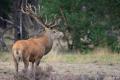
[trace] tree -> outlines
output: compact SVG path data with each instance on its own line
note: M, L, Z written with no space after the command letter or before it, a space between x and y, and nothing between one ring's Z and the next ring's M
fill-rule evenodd
M63 30L65 35L66 35L66 39L68 43L68 46L71 45L73 46L73 49L78 49L81 51L85 51L93 49L96 47L101 46L111 46L111 48L119 52L120 48L120 41L118 42L119 33L120 29L119 26L120 17L119 19L120 13L120 11L118 10L120 7L120 2L117 0L107 0L109 1L101 0L80 0L43 0L41 4L39 4L43 6L42 7L40 14L44 15L42 16L47 16L50 20L52 16L57 15L62 16L63 23L61 25L60 29ZM73 43L69 43L70 40ZM114 40L112 39L113 37L114 39ZM70 49L72 48L70 47L69 47ZM69 33L69 37L68 35ZM115 49L116 48L118 49Z
M28 32L27 28L31 28L28 26L33 26L32 22L30 17L26 15L21 12L21 7L25 8L29 3L31 5L37 7L38 6L37 2L38 4L38 0L15 0L14 3L13 8L14 6L13 10L14 8L14 15L15 15L14 19L15 33L15 41L20 39L24 39L28 38Z
M12 0L1 0L0 3L0 45L2 46L0 46L2 49L3 50L7 50L7 47L4 41L4 38L3 37L6 30L5 29L9 30L7 28L7 23L12 23L8 20L9 18L8 14L10 13L11 1Z
M15 41L21 39L25 39L32 35L29 34L33 32L36 34L38 29L41 29L42 26L37 23L29 16L22 13L20 12L22 6L24 10L28 4L32 5L33 10L38 12L38 15L42 16L43 20L47 19L49 21L53 20L53 17L57 16L61 17L62 21L60 26L59 29L63 31L65 36L65 38L63 38L67 41L68 47L71 51L71 49L75 50L86 51L92 50L97 47L102 47L106 46L110 48L114 51L120 52L120 29L119 25L120 27L119 21L120 23L120 10L119 12L120 5L120 1L118 0L106 0L108 1L102 0L77 0L32 0L13 0L15 1L7 0L1 0L0 3L0 16L4 17L0 19L3 21L2 24L0 20L0 24L4 25L2 26L0 26L1 28L5 28L6 23L10 22L6 20L8 18L8 14L10 11L10 9L12 9L13 15L12 15L14 23L15 35ZM11 3L13 4L11 8ZM35 5L35 9L34 7Z
M29 34L31 33L29 29L30 27L30 29L33 28L39 30L37 29L41 26L36 23L35 22L30 16L26 15L21 12L21 7L25 9L27 7L25 6L32 5L33 9L36 9L36 8L38 5L38 0L13 0L15 1L7 0L2 1L4 0L0 1L0 9L1 13L0 13L1 15L0 20L3 22L0 24L4 24L1 26L2 30L0 28L1 33L0 38L0 43L1 43L3 48L6 47L6 44L4 40L4 33L5 35L8 30L13 28L14 30L14 39L11 39L15 41L16 41L20 39L26 39L30 36ZM12 16L11 20L14 21L10 23L10 21L6 19L10 18L8 17L9 15L9 13L13 14L10 16ZM9 23L10 24L12 24L12 26L5 26ZM34 36L33 34L32 36ZM35 5L35 8L34 7Z

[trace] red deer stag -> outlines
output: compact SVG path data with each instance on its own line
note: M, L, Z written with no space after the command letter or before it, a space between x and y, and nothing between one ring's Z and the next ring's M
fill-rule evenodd
M51 23L47 24L47 22L43 23L45 22L40 19L42 17L35 16L37 15L33 12L31 7L29 5L28 7L27 5L26 10L21 9L22 12L27 15L31 16L31 18L32 18L38 23L44 27L42 28L46 28L45 29L41 34L40 32L40 36L33 38L25 40L19 40L15 42L12 48L13 56L13 58L15 66L16 71L18 74L18 69L19 61L22 60L24 64L24 70L27 71L29 64L30 61L32 64L32 69L35 67L33 66L37 67L39 65L41 58L45 55L51 50L53 43L53 41L56 37L57 35L57 38L61 36L62 34L63 36L63 33L59 31L55 30L53 30L53 27L59 24L60 20L61 19L58 19Z

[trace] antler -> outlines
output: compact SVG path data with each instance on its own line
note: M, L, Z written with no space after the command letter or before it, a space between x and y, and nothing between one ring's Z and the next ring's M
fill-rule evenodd
M61 19L60 17L56 17L56 16L55 14L53 21L54 22L49 22L49 24L46 16L46 20L45 25L51 28L51 27L55 27L56 26L60 23Z
M21 7L21 12L30 16L39 24L43 27L45 27L47 26L43 23L42 18L41 16L38 17L36 13L32 10L32 7L29 3L28 7L27 5L24 11L23 7ZM35 8L35 7L34 6L34 8Z
M25 8L25 11L22 6L21 8L21 11L25 14L29 15L38 23L45 28L46 27L51 27L49 28L54 27L56 26L60 23L61 19L60 17L56 17L56 16L55 14L54 21L53 22L49 22L48 24L47 15L46 17L46 21L44 22L41 16L36 16L38 15L34 12L36 11L33 11L32 7L29 3ZM34 6L33 8L36 10L36 8Z
M60 17L58 18L56 18L53 23L53 24L50 25L50 27L54 27L58 25L60 23L61 19Z

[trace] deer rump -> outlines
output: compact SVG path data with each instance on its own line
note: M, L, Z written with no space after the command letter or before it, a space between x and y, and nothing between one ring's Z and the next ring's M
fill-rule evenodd
M34 62L39 60L51 50L53 42L50 41L47 36L41 36L40 38L32 39L24 40L20 40L18 41L14 44L12 49L13 53L13 57L15 61L19 62L21 60L26 61L26 60L30 62L33 62L34 64Z

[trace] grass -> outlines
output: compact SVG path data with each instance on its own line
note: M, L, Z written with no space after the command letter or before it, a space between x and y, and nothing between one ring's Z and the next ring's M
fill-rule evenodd
M48 62L58 62L73 63L94 63L109 64L116 64L120 63L120 54L114 53L112 53L106 50L97 50L90 53L84 54L74 54L76 53L72 54L67 53L65 54L60 54L56 55L52 54L49 54L43 58L43 61Z
M43 61L48 62L58 62L73 63L102 63L107 64L116 63L114 64L119 63L120 63L120 54L103 54L105 55L101 54L68 54L60 55L62 54L56 55L50 55L50 54L46 56L43 58Z
M4 62L8 62L12 60L12 56L11 53L5 52L0 52L0 61Z
M101 49L103 50L97 50L90 53L84 54L67 53L61 54L52 54L50 53L42 58L43 63L44 62L49 62L47 63L51 62L55 62L58 63L56 62L71 63L94 63L109 64L116 64L120 63L120 54L114 53L108 52L110 51L105 50ZM9 53L7 52L0 52L0 61L7 62L12 61L12 56L10 52Z

